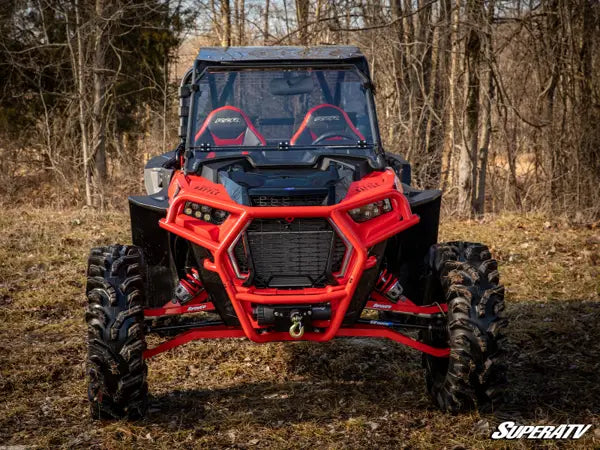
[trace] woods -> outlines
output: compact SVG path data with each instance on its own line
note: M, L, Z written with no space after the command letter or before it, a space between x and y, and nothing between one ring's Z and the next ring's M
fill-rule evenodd
M3 202L34 201L59 205L84 204L101 208L119 202L123 192L141 190L141 169L146 158L177 146L177 83L199 45L357 45L368 55L377 90L377 107L385 148L412 161L415 185L444 189L446 211L464 216L507 210L564 213L586 219L599 216L600 206L596 200L600 178L600 7L594 0L403 0L271 1L235 0L177 1L173 0L12 0L0 10L0 173Z
M3 183L9 195L31 183L61 184L61 188L49 190L65 194L74 189L75 195L69 200L100 207L105 204L105 189L115 174L137 159L138 135L146 133L149 121L162 119L164 131L168 126L165 114L172 100L172 81L168 78L169 64L179 43L185 15L180 6L170 2L136 1L113 2L108 0L63 2L42 0L31 2L8 2L1 12L2 27L0 72L3 90L0 99L0 151L2 155L2 173L9 179Z
M499 446L490 437L507 420L531 429L585 423L587 434L554 446L597 448L600 444L600 327L600 69L600 1L586 0L4 0L0 1L0 341L0 443L9 446L112 448L485 448ZM353 48L318 50L328 63L309 61L304 47L274 51L205 49L196 66L203 76L179 86L201 47L357 45L367 58L373 84ZM411 161L413 190L405 183L411 174L401 158L374 152L379 125L384 149ZM184 168L176 155L154 157L181 146L180 134L189 140ZM254 57L275 54L287 67L260 67ZM144 164L154 158L146 180L152 195L144 195ZM374 90L379 124L372 118ZM450 415L464 406L478 409Z

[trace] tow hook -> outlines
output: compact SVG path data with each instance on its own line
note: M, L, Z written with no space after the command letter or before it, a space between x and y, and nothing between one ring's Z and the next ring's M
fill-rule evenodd
M302 323L302 315L296 312L290 316L292 323L290 327L289 332L290 336L296 339L301 338L304 333L304 326Z

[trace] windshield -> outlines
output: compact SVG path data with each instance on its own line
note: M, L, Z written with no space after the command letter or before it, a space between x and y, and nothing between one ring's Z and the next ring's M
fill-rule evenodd
M194 95L194 109L190 147L260 147L288 145L292 147L320 146L362 146L375 143L368 94L364 86L364 81L355 69L322 70L294 68L282 69L207 70L197 82L198 88Z

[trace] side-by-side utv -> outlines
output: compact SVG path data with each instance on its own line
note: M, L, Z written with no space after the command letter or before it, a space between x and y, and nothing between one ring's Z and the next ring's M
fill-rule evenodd
M88 392L93 418L141 417L147 408L147 359L195 339L246 338L257 343L300 340L322 342L339 337L388 338L422 352L427 387L437 406L451 412L474 408L494 408L501 399L505 381L500 349L504 302L496 262L485 245L465 242L437 243L441 191L411 188L411 167L402 157L384 152L380 138L368 64L357 48L331 46L310 48L287 47L203 48L180 85L180 144L177 149L149 160L144 172L147 195L129 197L133 244L93 248L87 265ZM156 346L147 348L145 335L157 334Z

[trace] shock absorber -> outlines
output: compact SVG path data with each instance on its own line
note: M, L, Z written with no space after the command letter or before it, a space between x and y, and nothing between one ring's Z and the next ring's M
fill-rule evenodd
M399 300L403 292L403 288L399 282L398 278L385 268L381 272L379 276L378 280L376 284L375 290L392 302L395 303Z
M182 305L187 303L199 294L204 289L197 269L192 267L187 270L185 276L181 278L175 290L173 304L178 302Z

